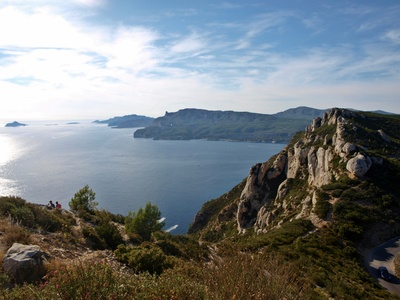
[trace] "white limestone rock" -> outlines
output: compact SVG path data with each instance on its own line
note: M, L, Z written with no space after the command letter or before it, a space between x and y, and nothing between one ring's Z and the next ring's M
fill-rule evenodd
M346 169L353 175L359 178L363 177L371 167L372 163L371 159L367 156L362 155L364 154L359 154L347 161Z

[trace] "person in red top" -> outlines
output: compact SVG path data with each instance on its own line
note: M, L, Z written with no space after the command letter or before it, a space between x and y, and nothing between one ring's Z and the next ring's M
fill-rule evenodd
M60 203L59 204L57 200L56 203L56 209L61 209L62 207Z

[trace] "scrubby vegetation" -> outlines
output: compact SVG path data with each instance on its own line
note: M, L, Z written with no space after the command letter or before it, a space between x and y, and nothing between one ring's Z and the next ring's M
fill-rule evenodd
M153 232L149 240L144 242L125 240L115 231L116 225L105 226L104 224L114 224L109 212L94 210L92 220L97 220L96 225L79 220L81 224L81 236L86 237L84 244L92 249L116 249L114 257L129 268L124 270L104 260L88 261L81 259L68 262L51 255L50 263L47 267L47 274L40 282L17 286L13 284L13 279L0 272L0 284L3 288L2 299L214 299L225 299L235 297L242 299L251 294L253 299L280 299L284 297L292 299L301 299L310 292L314 294L310 288L304 285L307 281L300 278L293 280L292 275L299 271L289 265L281 266L279 261L274 256L254 254L248 250L233 247L232 244L221 245L220 251L212 245L204 242L200 244L198 240L188 235L173 235L161 231ZM31 227L21 223L11 215L10 210L3 209L0 225L1 237L1 258L11 244L15 242L31 244L37 225ZM12 207L16 205L22 210L35 209L38 219L55 218L62 224L76 225L76 220L70 212L50 210L44 207L28 203L20 198L10 197L1 197L0 207ZM59 240L65 239L69 242L80 243L80 234L73 230L67 230L62 226L53 232ZM285 242L292 241L293 237L284 237ZM232 255L237 251L242 251L240 255ZM43 229L42 234L47 235Z
M172 235L163 231L162 215L157 206L147 203L146 207L122 216L98 209L94 192L87 185L71 198L70 207L74 212L63 210L49 210L42 206L31 204L18 197L0 197L0 259L14 242L39 244L50 255L46 276L38 282L17 286L12 278L0 271L0 283L3 299L259 299L398 299L379 285L368 272L363 259L363 250L400 233L400 187L397 183L400 176L400 131L391 127L400 127L398 117L365 114L376 119L371 127L365 117L353 119L347 134L363 152L374 156L376 162L365 177L357 179L346 174L345 164L340 157L332 159L332 166L337 171L329 184L310 187L307 176L285 180L287 192L281 195L282 203L268 202L268 209L274 210L274 218L262 233L257 233L250 228L239 235L237 231L236 213L241 193L245 185L245 180L223 196L205 203L186 235ZM314 132L331 140L335 127L329 125ZM315 136L308 140L309 145L328 148L322 138ZM299 214L307 197L314 203L308 214ZM389 136L391 143L377 143L376 139L382 141L382 133L376 134L381 129ZM301 134L297 134L289 145L299 142L306 147ZM272 160L265 164L266 170L272 167ZM272 183L270 189L278 189L278 183ZM273 190L269 196L274 198L277 193ZM379 235L373 233L377 228ZM397 261L397 273L400 268Z
M91 212L92 211L98 206L98 202L95 201L95 192L87 185L86 185L81 189L75 193L74 197L70 200L69 205L69 206L72 210L79 211Z
M149 201L143 210L141 207L137 212L129 212L125 219L125 227L127 232L131 234L137 234L144 240L150 240L152 233L160 230L164 227L165 223L161 218L161 213L156 205L152 205Z

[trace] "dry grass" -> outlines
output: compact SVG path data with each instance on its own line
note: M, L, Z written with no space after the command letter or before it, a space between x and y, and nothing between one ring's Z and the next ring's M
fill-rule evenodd
M7 218L5 219L0 219L0 232L1 236L0 243L0 251L7 251L7 249L11 247L14 243L29 244L31 243L31 237L29 232L18 224L14 222L11 219Z

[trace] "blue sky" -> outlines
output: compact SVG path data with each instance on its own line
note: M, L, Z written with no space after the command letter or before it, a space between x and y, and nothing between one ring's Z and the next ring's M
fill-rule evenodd
M0 120L103 119L119 115L136 114L157 117L184 108L246 111L271 114L298 106L308 106L316 108L346 107L364 110L383 110L400 114L400 1L339 1L283 0L279 1L151 0L144 1L128 0L0 0Z

